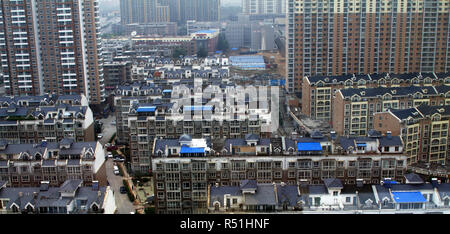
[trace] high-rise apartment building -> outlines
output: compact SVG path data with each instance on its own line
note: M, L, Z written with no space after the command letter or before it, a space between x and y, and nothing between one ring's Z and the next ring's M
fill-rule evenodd
M242 0L242 13L247 14L282 14L286 13L286 0Z
M12 95L37 95L45 93L52 93L60 95L79 94L85 94L92 104L98 104L104 101L104 90L101 52L98 2L94 0L60 0L56 1L32 0L20 1L13 0L0 2L0 48L2 68L5 78L5 84L6 93Z
M120 0L121 22L122 24L141 23L149 23L156 22L157 8L157 0Z
M448 0L421 0L417 1L405 0L342 0L332 1L302 0L288 0L287 44L286 48L288 57L287 66L287 88L289 92L300 92L302 79L305 75L332 75L353 74L390 73L434 72L438 73L447 72L450 67L449 26L450 4Z
M220 18L220 0L180 0L180 18L179 22L183 23L188 20L207 21L218 21Z
M220 18L220 0L121 0L120 10L121 9L121 24L142 23L165 22L167 21L185 24L187 20L206 21L218 21Z

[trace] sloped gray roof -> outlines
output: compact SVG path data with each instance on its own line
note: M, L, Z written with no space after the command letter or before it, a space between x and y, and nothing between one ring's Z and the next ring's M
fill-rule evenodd
M442 184L437 184L436 187L439 193L440 197L442 200L446 198L444 197L450 197L450 183L446 183Z
M417 183L421 184L424 183L423 179L417 174L413 173L408 173L410 174L405 174L404 176L407 181L405 182L410 183Z
M334 188L340 189L338 188L342 189L343 187L341 180L337 178L328 178L323 180L324 183L327 188L328 189L332 188L336 189Z
M67 193L72 193L76 191L81 185L83 181L81 180L67 180L60 186L58 191L60 192Z
M328 193L326 189L326 186L324 185L309 185L308 188L308 194L326 194Z
M289 204L289 206L295 206L301 199L300 194L299 196L298 188L297 186L289 185L285 185L283 186L279 184L277 184L277 190L278 204L281 205L285 203Z
M242 190L247 189L257 189L258 185L257 186L256 180L242 180L240 183L240 187Z
M270 184L259 184L258 186L257 184L257 189L255 194L244 194L245 200L245 204L248 205L277 205L274 188L274 185Z
M229 194L232 196L240 196L241 194L241 189L237 186L221 186L217 187L215 186L211 186L210 193L210 205L213 206L214 202L218 201L222 207L224 204L224 200L223 202L224 196L225 194Z
M386 146L403 146L403 144L400 136L391 136L390 138L385 136L380 138L379 139L379 146L383 147Z

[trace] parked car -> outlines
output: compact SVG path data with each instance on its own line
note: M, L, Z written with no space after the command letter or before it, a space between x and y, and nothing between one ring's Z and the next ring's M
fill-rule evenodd
M122 194L126 194L127 192L125 187L123 186L121 186L120 189L120 193Z
M107 158L113 158L112 152L111 154L110 151L107 155Z
M116 121L113 121L112 120L111 125L116 125Z
M111 145L106 148L108 152L109 151L113 151L118 149L118 146L114 145Z
M114 166L114 173L115 175L119 175L120 174L119 170L117 166Z
M114 158L114 162L124 162L125 160L123 157L117 156Z
M102 139L103 138L103 134L98 134L97 137L97 139Z

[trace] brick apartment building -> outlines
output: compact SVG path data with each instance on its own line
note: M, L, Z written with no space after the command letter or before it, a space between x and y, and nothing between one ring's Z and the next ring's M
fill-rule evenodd
M2 1L0 5L0 46L2 69L4 76L4 86L8 95L41 95L45 93L50 93L60 95L83 94L88 98L91 104L99 104L105 100L101 51L98 1L94 0L46 1L40 0L32 0L28 1Z
M416 107L423 103L430 105L444 105L446 100L445 96L440 94L447 92L442 91L450 88L450 86L406 86L404 87L388 87L366 88L352 88L337 90L332 109L333 113L332 124L334 130L339 134L347 135L351 134L362 135L366 135L369 130L374 128L374 114L380 112L390 109L404 109Z
M450 78L448 74L442 73L437 74L431 73L421 73L395 74L384 73L380 74L357 75L353 74L337 76L306 76L303 78L302 93L302 112L309 117L315 119L327 121L331 121L332 117L331 113L333 106L334 98L337 90L349 88L365 88L388 87L426 86L440 86L446 84L450 84Z
M382 73L395 73L399 74L417 72L429 73L433 72L440 73L448 72L450 67L449 53L450 49L448 42L450 7L447 0L421 0L417 1L389 0L358 0L354 1L344 0L333 1L301 0L288 0L287 5L286 43L287 65L286 87L289 92L302 92L301 82L304 76L327 75L363 74Z
M414 164L419 162L426 163L434 163L444 165L448 165L450 159L448 151L450 147L448 130L450 125L450 106L446 105L436 106L430 106L425 104L420 106L401 110L395 110L391 109L386 111L374 114L374 128L383 133L390 131L395 135L401 136L404 142L404 151L408 158L407 161L408 165Z

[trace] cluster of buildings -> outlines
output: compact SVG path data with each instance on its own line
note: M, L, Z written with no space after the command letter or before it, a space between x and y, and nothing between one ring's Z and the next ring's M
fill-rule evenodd
M0 214L113 214L116 209L113 193L110 187L99 186L95 181L91 186L85 186L82 180L73 179L67 180L58 187L50 186L48 182L43 181L36 186L30 187L7 187L8 183L4 181L0 181Z
M406 183L400 184L393 180L384 180L381 184L375 185L364 184L360 181L355 185L350 186L344 185L340 179L334 178L324 179L322 185L309 185L305 184L293 185L283 183L258 183L254 180L243 180L237 185L231 186L209 185L208 190L208 211L212 213L235 212L282 212L286 213L300 211L305 214L324 213L333 213L348 214L352 213L367 214L394 214L416 213L421 214L441 212L446 213L450 207L450 184L435 180L431 183L426 183L416 174L411 173L404 175Z
M450 8L448 0L393 1L389 0L359 0L319 1L287 0L286 47L286 78L287 90L292 93L301 92L303 76L338 76L348 74L358 74L389 73L400 74L417 72L426 73L444 73L449 71L449 50L448 41Z
M209 206L209 187L232 186L239 186L242 180L253 180L258 183L271 185L267 189L273 189L272 183L283 183L293 186L300 184L319 185L326 179L339 178L344 185L355 186L358 181L365 184L378 184L385 178L391 178L399 182L405 182L404 176L407 170L406 157L403 153L403 143L401 138L390 134L383 135L373 130L368 137L348 137L338 136L334 133L329 137L316 132L310 137L295 138L259 136L255 134L247 134L243 137L230 138L220 141L209 138L195 138L185 134L178 138L155 139L151 162L155 185L155 203L158 212L205 212Z
M114 213L116 209L115 205L114 196L108 184L106 176L105 155L103 146L95 140L93 114L87 99L84 95L57 95L47 94L40 96L5 96L0 98L0 213Z
M448 164L449 157L447 155L448 122L447 111L450 97L447 73L422 73L396 74L384 73L382 74L326 76L307 76L303 77L302 112L309 117L318 120L329 122L336 133L342 135L365 136L371 128L384 133L390 131L394 135L402 137L405 145L405 152L408 156L407 164L426 163L444 165Z

